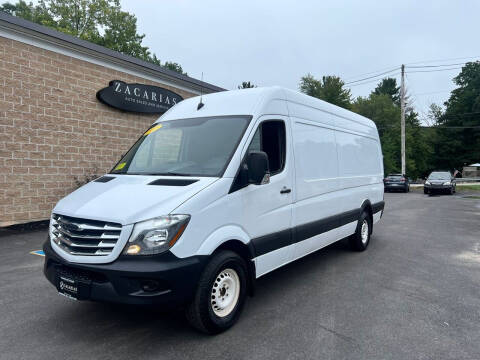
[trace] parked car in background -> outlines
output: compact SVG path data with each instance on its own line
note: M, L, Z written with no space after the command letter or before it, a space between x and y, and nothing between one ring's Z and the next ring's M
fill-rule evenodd
M438 193L442 192L452 194L456 192L456 181L453 175L448 171L433 171L428 177L425 182L424 187L424 194L429 194L437 192Z
M410 188L410 182L407 176L406 176L402 174L389 174L384 180L384 186L385 192L394 191L398 191L409 192Z

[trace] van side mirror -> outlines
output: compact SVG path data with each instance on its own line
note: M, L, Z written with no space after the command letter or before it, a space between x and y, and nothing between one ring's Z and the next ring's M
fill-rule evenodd
M266 153L261 151L252 151L248 154L246 162L248 169L248 183L257 185L268 184L270 180L269 166L268 157Z

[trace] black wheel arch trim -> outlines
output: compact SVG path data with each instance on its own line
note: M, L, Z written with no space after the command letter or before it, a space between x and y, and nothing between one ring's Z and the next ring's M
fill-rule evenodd
M372 210L373 214L377 214L376 213L384 210L385 205L385 201L379 201L381 202L374 203L372 206Z

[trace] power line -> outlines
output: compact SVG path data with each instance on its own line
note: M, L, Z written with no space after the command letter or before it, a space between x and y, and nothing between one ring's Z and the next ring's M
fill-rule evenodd
M407 63L404 65L408 68L412 68L435 67L452 66L459 65L463 65L467 63L465 62L461 63L449 64L424 65L413 65L416 64L422 64L436 62L450 61L459 60L466 60L471 59L480 60L480 54L479 56L463 57L440 59L421 61ZM343 79L346 81L367 75L374 74L385 71L393 67L386 67L381 69L356 75L357 76L349 76ZM400 65L398 65L394 68L400 68Z
M452 70L460 69L463 67L454 67L452 68L443 69L427 70L420 70L410 71L407 73L411 74L414 73L431 72L447 71Z
M472 112L472 113L452 114L447 117L441 117L441 120L460 120L459 118L466 116L471 116L480 115L480 112ZM434 127L439 128L454 128L463 129L461 128L470 129L475 129L480 128L480 126L458 126L450 125L452 126L444 125L439 125ZM424 121L426 120L426 117L422 118L419 118L419 120ZM437 119L434 120L437 121Z
M432 128L437 129L480 129L480 126L447 126L438 125L430 127L420 126L420 128L424 129L428 129Z
M477 58L480 58L480 56L471 56L469 57L462 57L443 59L429 60L423 61L411 62L404 65L420 64L424 63L441 62L447 61L462 60Z
M445 120L458 120L459 117L463 117L470 116L480 115L480 112L468 112L467 113L453 114L446 116L448 117L443 117L440 119Z
M451 90L443 90L441 91L437 91L427 92L415 94L412 95L418 96L434 94L441 93L445 93L453 91Z
M378 70L364 73L356 75L357 76L350 76L343 79L346 81L353 79L367 75L374 74L385 71L392 68L392 66L384 68ZM398 65L394 68L400 68L400 65Z
M345 83L345 85L347 85L360 82L362 81L371 79L376 78L380 76L388 74L392 72L400 70L398 69L400 68L395 68L388 71L383 72L378 74L361 79Z
M374 78L376 79L366 81L359 83L355 83L351 85L347 84L344 85L348 85L350 87L359 86L371 83L377 82L383 79L378 78ZM394 74L390 74L389 77L395 77L401 74L398 72Z
M453 58L447 59L442 59L422 61L408 63L404 66L407 68L430 68L451 66L464 65L466 64L466 62L449 64L421 65L410 65L413 64L418 64L454 60L475 59L480 62L480 56L474 56L472 57ZM395 68L389 67L381 69L374 71L364 73L354 76L350 76L343 79L349 81L344 85L346 85L376 77L386 74L400 68L398 64ZM347 80L354 79L366 75L371 75L369 74L374 74L372 76L352 81Z
M349 85L350 87L362 85L366 84L380 80L378 78L384 75L390 74L390 76L398 76L400 73L391 74L391 73L400 69L394 67L393 69L370 76L360 79L348 82L343 85ZM461 69L461 67L453 67L449 68L445 68L429 70L420 70L408 71L409 75L410 74L414 73L429 72L450 71L451 70ZM409 66L409 68L421 68L440 67L447 66L462 65L465 63L459 63L455 64L449 64L426 66ZM365 81L370 80L372 81Z
M459 117L464 116L479 115L480 113L480 112L467 112L469 113L453 114L450 116L455 116Z
M409 66L405 66L408 68L434 68L438 67L453 66L464 65L468 63L463 62L465 63L444 64L431 65L427 65Z
M422 108L421 104L417 101L416 95L412 93L411 95L413 100L411 104L410 104L413 108L415 101L417 104L416 109L417 113L422 113L420 114L424 116L419 120L424 122L427 126L431 126L432 124L428 115L426 115ZM409 86L414 92L415 90L408 74L407 73L405 74L408 86Z

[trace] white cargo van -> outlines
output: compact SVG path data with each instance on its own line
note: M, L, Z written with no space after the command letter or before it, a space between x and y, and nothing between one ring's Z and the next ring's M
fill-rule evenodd
M253 294L255 279L273 270L348 236L353 249L363 252L368 246L373 226L380 218L384 209L382 152L377 129L371 120L325 102L290 90L274 87L222 92L186 100L173 107L153 124L108 174L85 185L58 202L52 213L48 240L44 246L46 257L44 271L46 276L62 295L72 298L137 304L184 305L189 319L195 327L209 333L217 333L233 325L237 319L248 294Z

